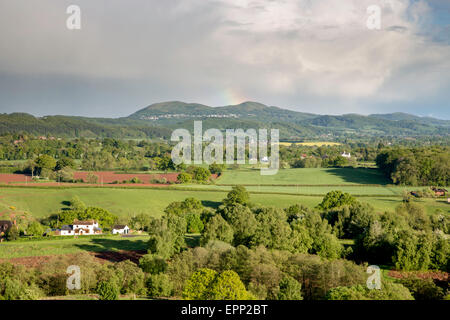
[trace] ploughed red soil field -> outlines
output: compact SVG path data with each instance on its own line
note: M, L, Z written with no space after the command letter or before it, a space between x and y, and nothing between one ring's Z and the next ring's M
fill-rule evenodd
M29 176L22 174L0 174L0 183L6 184L7 183L26 182L28 181L29 183L31 180L31 176Z
M99 177L99 183L111 183L115 181L121 182L125 180L130 180L136 177L140 179L143 184L151 184L150 180L155 179L160 179L165 178L169 182L175 182L177 179L178 173L156 174L128 174L116 173L112 171L87 172L86 172L82 171L79 172L75 172L74 177L76 179L82 179L87 182L87 177L89 174L93 174Z
M169 182L175 182L179 173L153 174L151 173L147 174L117 173L110 171L104 171L90 172L80 171L74 173L74 179L76 180L80 179L87 181L88 174L93 174L98 176L98 184L110 184L110 186L164 186L167 184L156 184L151 182L151 180L156 179L160 180L164 178ZM82 186L85 184L78 183L74 184L68 183L46 182L33 183L31 176L22 174L0 174L0 184L25 185L26 183L30 186L47 186L70 185ZM136 184L127 183L126 185L121 182L130 180L136 177L143 182L142 183ZM216 179L218 175L214 174L211 178ZM111 184L116 181L120 182L117 184Z

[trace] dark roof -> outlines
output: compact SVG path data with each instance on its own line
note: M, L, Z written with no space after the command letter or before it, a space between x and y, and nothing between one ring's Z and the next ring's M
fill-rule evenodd
M0 220L0 230L6 231L7 229L11 228L13 224L12 223L11 221L7 220Z
M92 225L96 222L94 221L74 221L74 223L72 224L77 225Z
M115 225L114 224L113 229L123 229L128 226L126 225Z
M70 230L71 232L72 228L72 227L68 225L63 225L61 228L61 230Z

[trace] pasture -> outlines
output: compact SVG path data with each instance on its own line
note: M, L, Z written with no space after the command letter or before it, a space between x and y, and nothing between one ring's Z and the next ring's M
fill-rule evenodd
M259 170L245 169L225 171L214 185L179 185L167 187L110 187L106 186L90 187L79 186L49 187L34 186L24 187L0 187L0 219L7 218L12 214L19 214L27 212L36 218L43 218L67 207L68 202L76 195L89 206L103 207L119 217L129 217L139 213L145 213L155 217L161 216L164 210L171 202L184 200L189 197L194 197L202 201L205 206L215 208L220 205L233 184L244 184L251 194L251 203L282 208L295 204L302 204L312 208L318 205L326 193L333 190L340 190L358 197L359 201L371 203L378 212L393 211L402 201L403 191L422 189L424 187L403 187L389 185L387 179L374 169L360 168L354 169L350 168L334 169L290 169L280 170L278 174L273 176L261 176ZM443 199L421 199L416 201L424 205L430 214L440 209L446 213L450 213L450 205Z
M259 169L232 170L228 170L220 177L216 181L217 184L236 184L249 185L253 184L260 185L266 184L267 185L323 185L327 186L332 185L353 185L357 184L364 185L385 185L389 184L389 180L384 177L378 170L367 168L301 168L297 169L280 169L276 175L261 176Z
M124 250L129 251L147 250L148 246L147 242L148 236L125 237L115 236L110 236L91 238L85 238L81 237L74 239L64 239L63 237L59 240L22 241L3 242L0 246L0 259L6 259L26 257L32 257L71 254L82 252L111 252Z

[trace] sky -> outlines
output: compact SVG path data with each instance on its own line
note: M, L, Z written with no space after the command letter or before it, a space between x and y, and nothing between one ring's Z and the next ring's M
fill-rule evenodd
M221 106L253 101L298 111L325 114L404 112L450 120L450 0L138 0L0 0L0 113L25 112L39 116L60 114L96 117L117 117L126 116L153 103L173 100ZM65 23L70 15L66 11L71 4L81 8L81 30L69 30ZM380 8L380 30L367 28L367 22L372 13L366 9L374 4Z

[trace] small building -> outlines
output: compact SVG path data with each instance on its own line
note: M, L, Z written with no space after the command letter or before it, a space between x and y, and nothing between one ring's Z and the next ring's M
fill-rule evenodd
M75 235L74 231L72 227L73 226L67 225L65 225L61 227L59 235Z
M0 220L0 236L6 233L7 230L12 227L13 224L14 223L8 220Z
M430 189L432 189L432 191L436 194L434 195L438 197L445 196L445 194L449 191L447 190L442 188L438 188L434 187Z
M347 158L351 158L351 153L347 153L344 151L341 155L342 157Z
M130 230L128 226L126 225L115 225L114 227L113 225L112 232L114 234L129 234Z

